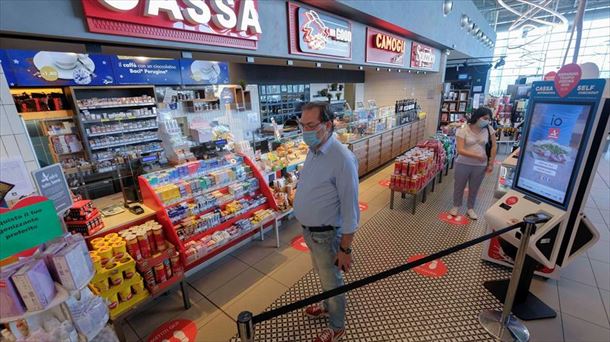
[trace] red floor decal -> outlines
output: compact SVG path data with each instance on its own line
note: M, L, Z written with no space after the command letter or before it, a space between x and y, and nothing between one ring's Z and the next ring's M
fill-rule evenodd
M193 321L184 319L179 319L166 322L160 326L152 333L148 336L147 342L177 342L196 341L197 334L198 330L196 325Z
M292 240L291 245L294 249L305 252L309 252L309 249L305 241L303 236L298 236Z
M448 271L447 266L442 260L435 260L414 268L412 270L417 273L426 277L439 278L445 275ZM406 262L412 262L421 259L427 255L422 254L418 254L410 257Z
M470 222L468 218L464 215L458 214L460 215L454 216L450 215L449 212L442 212L438 214L439 221L440 220L444 222L456 225L465 225L469 223Z
M390 180L389 179L385 179L380 181L377 183L381 186L385 187L389 187L390 184Z
M358 202L360 212L366 211L368 208L368 204L365 202Z

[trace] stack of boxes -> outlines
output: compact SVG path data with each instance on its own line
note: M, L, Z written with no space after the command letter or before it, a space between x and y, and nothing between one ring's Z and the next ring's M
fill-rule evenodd
M87 236L94 234L104 227L101 214L98 209L93 206L93 202L90 200L82 200L75 202L68 212L64 219L69 231L79 233Z
M136 271L136 266L135 262L127 252L127 243L116 233L111 233L102 238L96 238L91 241L93 249L90 253L92 260L96 270L96 274L91 283L97 291L107 301L111 317L115 317L139 302L148 296L148 292L144 287L143 279Z

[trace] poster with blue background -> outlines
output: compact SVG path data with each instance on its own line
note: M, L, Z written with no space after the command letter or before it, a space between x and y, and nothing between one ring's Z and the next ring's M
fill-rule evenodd
M229 84L229 71L228 64L224 62L209 61L186 59L180 59L180 66L183 84L188 85L198 85L221 84Z
M2 66L3 72L9 86L12 87L16 86L16 81L13 74L12 68L10 67L8 58L5 51L1 49L0 50L0 66Z
M110 56L64 52L40 51L14 50L5 50L6 55L14 76L16 85L21 86L64 86L109 85L115 84L113 74Z
M176 85L181 84L180 64L178 60L168 59L152 59L144 57L128 58L127 57L113 56L113 68L117 84L143 84L166 85Z

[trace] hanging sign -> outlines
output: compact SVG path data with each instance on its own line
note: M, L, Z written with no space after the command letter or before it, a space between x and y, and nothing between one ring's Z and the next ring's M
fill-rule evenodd
M7 62L3 62L3 69L8 65L12 71L15 85L20 86L51 86L108 85L115 84L114 80L110 56L104 55L96 55L65 52L16 50L5 50Z
M351 60L352 36L352 30L350 21L307 7L301 6L292 2L288 2L289 31L290 54L314 55L318 55L334 57Z
M36 184L40 194L53 202L57 213L62 213L71 207L73 203L71 193L65 178L61 164L58 163L33 171L32 175Z
M143 84L166 85L176 85L182 83L180 69L180 65L178 60L168 59L130 58L126 58L118 56L113 57L113 68L117 84Z
M258 0L237 0L231 1L201 0L81 0L86 18L88 27L91 32L155 39L186 42L190 43L233 47L247 49L256 49L259 37L262 32L258 10Z
M432 70L436 60L435 49L429 46L416 42L412 42L411 55L411 67L421 69L425 69Z
M581 78L582 72L581 67L577 64L573 63L562 66L557 73L554 79L554 85L557 93L560 97L564 97L568 95L578 84Z
M229 71L228 64L224 62L209 61L186 59L180 59L180 70L183 84L188 85L229 84Z
M33 196L20 201L11 210L0 208L0 247L0 259L3 259L36 246L61 235L63 231L53 203L45 198L40 196Z
M366 58L366 62L375 63L386 64L400 66L404 66L405 62L405 56L407 49L407 42L405 39L392 34L380 31L373 28L367 27Z

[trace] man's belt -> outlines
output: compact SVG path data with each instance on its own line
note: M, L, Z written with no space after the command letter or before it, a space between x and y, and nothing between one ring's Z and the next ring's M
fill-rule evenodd
M312 232L322 232L331 231L337 229L338 229L338 227L330 226L331 225L321 226L307 226L303 225L301 226L305 229L307 229Z

